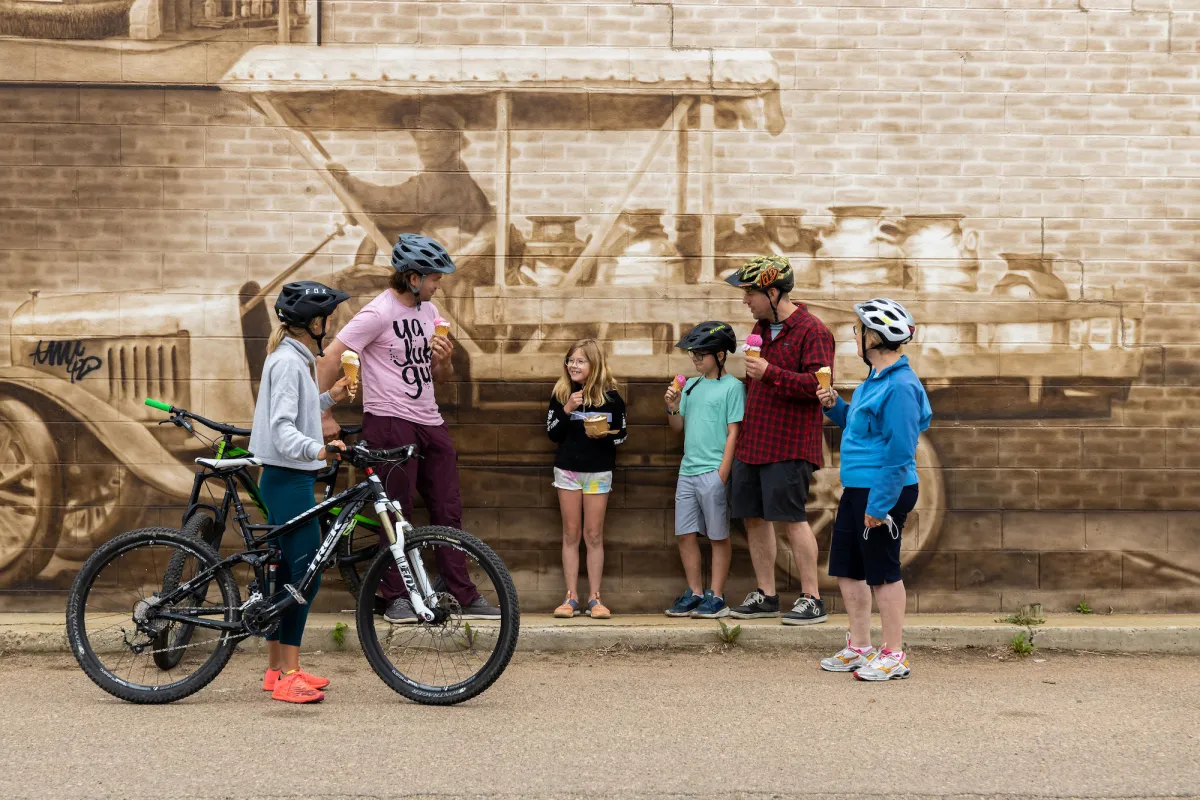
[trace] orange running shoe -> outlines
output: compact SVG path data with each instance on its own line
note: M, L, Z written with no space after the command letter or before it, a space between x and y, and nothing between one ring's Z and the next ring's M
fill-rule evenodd
M297 671L281 675L277 681L272 694L272 699L293 703L302 704L319 702L324 699L325 694L315 689L304 680L302 673Z
M610 610L597 597L588 601L588 615L593 619L608 619L612 616Z
M318 690L322 690L329 686L330 682L327 678L316 676L300 670L300 674L311 687ZM279 678L282 674L282 670L274 670L268 669L265 674L263 685L263 691L273 691Z

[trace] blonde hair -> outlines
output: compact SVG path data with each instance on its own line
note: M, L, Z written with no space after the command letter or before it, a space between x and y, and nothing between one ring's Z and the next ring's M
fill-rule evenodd
M298 339L303 333L302 329L292 327L281 323L272 333L267 342L266 349L268 355L275 351L286 337L291 336Z
M573 383L568 371L566 363L577 350L582 350L591 367L590 371L582 390L585 405L595 407L604 405L607 391L616 391L619 386L609 370L603 349L597 340L589 338L577 341L569 349L564 357L563 374L558 380L553 391L554 398L564 405L568 401L573 391Z

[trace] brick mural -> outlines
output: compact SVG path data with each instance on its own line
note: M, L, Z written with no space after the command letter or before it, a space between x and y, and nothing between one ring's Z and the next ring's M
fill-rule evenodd
M457 380L437 388L459 450L468 528L492 544L512 568L526 610L548 610L561 599L560 528L543 415L567 343L587 334L605 341L631 410L607 521L608 603L617 612L662 609L683 586L670 508L682 441L667 429L661 396L671 376L692 368L671 346L692 323L719 317L747 334L750 316L721 278L752 254L783 253L797 269L796 293L838 336L837 386L848 393L866 373L851 340L852 302L884 294L907 304L921 327L909 354L936 411L918 450L922 497L905 537L905 571L913 611L1002 610L1037 600L1047 609L1200 611L1200 135L1200 13L1193 0L908 0L880 7L782 2L388 2L376 0L160 0L60 3L0 0L0 321L0 609L57 609L80 562L100 542L137 524L178 524L201 446L141 404L148 395L230 423L250 423L275 291L287 279L317 279L350 290L357 309L385 286L390 242L403 230L445 241L459 266L438 306L453 323ZM811 499L818 540L826 547L838 487L838 438L832 427ZM754 587L745 540L735 551L730 596ZM785 543L777 564L784 593L799 591ZM349 608L346 594L327 589L318 602Z

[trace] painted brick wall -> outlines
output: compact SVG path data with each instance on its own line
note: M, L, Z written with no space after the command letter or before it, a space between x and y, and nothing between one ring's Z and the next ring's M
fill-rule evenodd
M342 227L296 275L335 282L362 256L365 237L321 172L328 160L393 194L387 213L429 222L438 198L404 194L405 182L427 171L415 129L440 131L461 149L462 166L495 208L507 190L515 244L502 264L508 289L496 303L491 218L437 223L466 265L446 300L483 354L440 392L459 449L468 528L494 544L515 571L525 609L551 608L560 598L559 523L541 411L567 340L589 332L642 359L622 361L632 424L609 506L606 601L617 611L662 609L682 584L673 538L673 485L681 443L664 426L661 397L668 376L689 367L669 350L678 326L714 317L750 327L736 295L699 284L701 215L715 214L717 272L737 265L784 218L799 225L801 243L784 246L806 281L797 292L839 335L838 385L849 391L862 376L847 339L849 303L884 292L909 302L929 331L913 356L938 411L921 464L924 502L904 536L911 607L917 611L1002 610L1035 600L1056 611L1086 600L1097 610L1194 611L1200 608L1200 455L1200 85L1200 11L1192 0L977 0L862 6L756 2L324 2L319 33L312 7L289 35L271 80L285 80L319 52L387 61L392 47L464 48L452 63L464 76L488 63L523 64L506 161L497 128L496 86L456 86L442 61L418 59L426 77L386 96L354 82L317 82L285 102L298 121L290 130L220 82L239 60L279 38L271 24L206 29L185 13L153 42L0 40L0 363L0 420L22 448L0 453L0 477L33 463L35 480L0 504L0 524L13 531L0 555L0 607L56 608L82 556L122 526L179 519L179 497L146 488L146 456L112 452L96 435L129 420L154 421L95 387L112 365L75 381L30 359L39 340L79 340L104 359L112 343L165 332L171 312L204 301L187 319L192 371L177 391L198 412L237 422L250 420L253 335L221 316L250 281L263 286ZM707 52L716 63L733 49L769 57L778 78L743 104L718 102L712 132L702 132L704 87L666 92L652 80L572 87L580 75L619 75L659 54ZM970 287L928 288L899 277L855 285L855 269L905 276L923 271L916 231L939 213L958 256L932 255L934 266L970 273ZM605 236L596 273L574 291L534 285L568 270L588 236ZM89 420L44 387L65 380L72 391L103 395L112 416ZM839 259L831 242L847 219L887 232L865 239L870 252ZM537 216L573 216L577 241L556 251L538 239ZM683 122L693 133L642 159L683 98L696 99ZM621 270L650 242L666 279L641 282ZM739 538L730 595L753 588L749 559ZM539 70L569 53L574 76L550 83ZM572 319L575 294L604 312L603 323ZM179 468L193 455L167 436L161 461ZM431 123L414 110L441 103L455 113ZM773 133L764 113L777 98L785 125ZM786 595L798 591L785 553L779 570ZM812 500L825 519L837 492Z

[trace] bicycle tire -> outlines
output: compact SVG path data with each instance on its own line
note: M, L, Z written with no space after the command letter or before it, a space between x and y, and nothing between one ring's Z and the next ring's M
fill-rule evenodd
M155 640L153 659L158 668L165 671L171 670L178 666L195 631L195 626L181 623L164 630ZM217 531L215 519L209 513L198 511L190 516L182 528L183 533L197 537L216 551L222 534ZM168 592L178 586L184 566L185 558L181 555L177 555L172 558L164 575L163 584L163 593Z
M376 529L367 527L359 523L351 533L342 537L336 549L336 563L348 591L357 600L365 572L360 570L360 565L365 564L369 567L378 554L378 536ZM354 549L356 536L361 531L368 531L375 541L373 545ZM328 528L323 526L322 535L327 534Z
M236 644L236 637L231 634L221 636L207 659L197 671L174 683L159 687L137 688L109 672L92 648L87 636L84 609L94 581L102 569L113 559L143 544L151 545L159 541L170 542L188 551L199 560L202 568L208 568L220 562L219 556L208 545L192 536L167 528L144 528L121 534L103 545L86 561L72 585L67 602L66 628L71 650L85 674L104 691L120 699L137 704L165 704L185 698L205 687L218 675L231 658ZM232 574L226 567L215 572L214 578L221 592L224 607L234 610L226 612L226 617L238 618L239 592Z
M360 592L356 608L356 620L360 644L368 661L378 676L392 689L408 699L421 704L445 706L463 702L479 695L497 680L509 663L516 647L519 634L519 604L516 590L510 574L500 558L482 541L463 531L447 527L430 526L414 529L406 539L406 546L413 547L432 542L442 541L461 548L474 558L487 574L497 592L497 606L501 612L501 623L496 647L483 669L464 682L454 687L428 687L410 680L396 670L384 654L375 630L374 617L376 613L375 590L385 569L394 562L390 550L384 549L375 557L363 578L363 586L370 590Z

